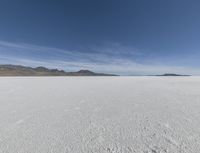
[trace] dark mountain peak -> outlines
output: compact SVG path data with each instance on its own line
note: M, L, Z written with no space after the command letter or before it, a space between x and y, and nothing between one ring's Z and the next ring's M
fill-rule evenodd
M50 70L45 67L39 66L41 67L36 67L35 70L38 71L48 71Z
M93 74L95 73L89 70L81 70L76 73L87 73L90 74L88 73Z
M96 73L92 71L88 70L81 70L73 73L76 73L76 75L85 76L116 76L118 75L110 74L100 73Z

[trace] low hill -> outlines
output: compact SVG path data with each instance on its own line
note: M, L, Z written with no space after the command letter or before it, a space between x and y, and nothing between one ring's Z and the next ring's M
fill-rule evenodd
M158 76L191 76L189 75L184 75L171 73L167 73L160 75L155 75Z

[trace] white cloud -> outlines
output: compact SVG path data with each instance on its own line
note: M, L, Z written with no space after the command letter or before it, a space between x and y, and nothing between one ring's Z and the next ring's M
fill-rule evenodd
M14 64L30 66L45 66L50 68L54 68L63 69L69 71L74 71L82 69L89 69L97 72L112 73L120 74L125 75L147 75L167 73L176 73L185 74L200 75L200 70L188 67L172 66L163 65L155 64L157 65L142 64L135 61L130 58L127 58L127 55L131 55L129 57L143 56L143 53L141 53L137 50L133 48L120 45L121 44L114 44L100 48L96 47L91 48L96 51L93 53L85 53L78 51L70 51L56 48L46 47L34 45L19 43L13 43L2 41L0 41L0 64ZM30 53L33 53L37 55L32 57L30 56L25 56ZM41 53L48 56L46 57L39 57ZM15 53L15 55L12 56L12 53Z

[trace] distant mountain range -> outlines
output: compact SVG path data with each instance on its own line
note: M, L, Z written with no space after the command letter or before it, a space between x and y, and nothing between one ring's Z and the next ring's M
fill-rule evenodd
M113 74L97 73L87 70L82 70L75 72L67 72L63 70L53 69L49 69L45 67L37 67L35 68L23 66L17 65L0 65L0 76L118 76Z

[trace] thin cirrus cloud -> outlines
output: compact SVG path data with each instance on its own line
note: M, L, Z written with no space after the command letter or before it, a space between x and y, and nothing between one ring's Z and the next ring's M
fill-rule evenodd
M72 51L61 49L56 48L33 45L21 43L13 43L4 41L0 41L0 64L15 64L35 67L40 66L45 66L50 68L54 68L63 69L67 71L76 71L82 69L87 69L98 72L110 73L114 73L122 75L147 75L167 73L177 73L186 74L199 75L200 71L197 69L181 66L174 66L162 65L155 62L151 62L151 64L145 64L145 62L141 62L145 53L141 52L134 48L121 45L118 43L114 43L106 45L102 47L94 46L90 48L90 52L77 51L77 50ZM139 58L139 62L137 62Z

